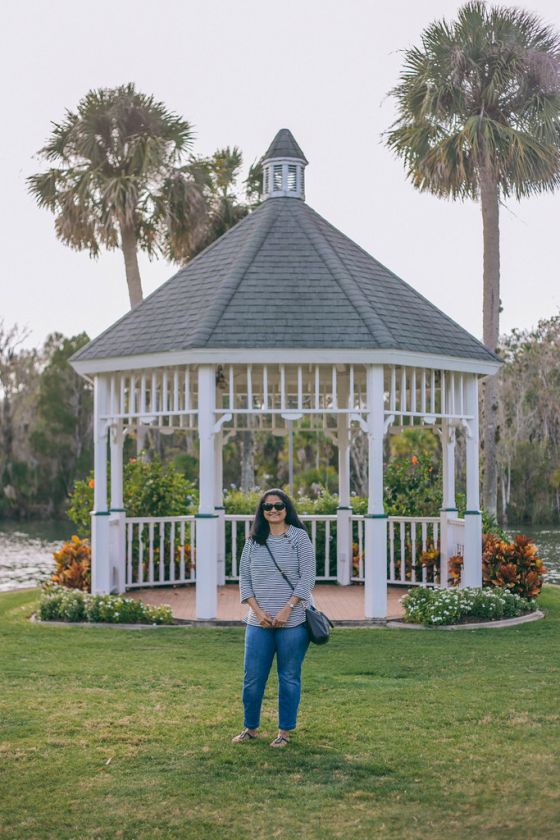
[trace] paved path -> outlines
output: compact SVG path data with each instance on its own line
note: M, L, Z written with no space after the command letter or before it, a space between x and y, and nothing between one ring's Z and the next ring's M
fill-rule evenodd
M314 596L317 607L325 612L334 621L352 620L357 621L364 620L363 598L364 594L363 586L355 585L346 587L322 584L315 587ZM126 593L130 597L139 598L147 604L153 605L166 604L171 606L175 618L193 621L196 617L195 608L195 589L193 584L181 587L169 588L154 587L149 589L133 590ZM239 603L239 591L236 583L218 587L218 620L241 621L246 614L247 608ZM401 618L403 614L400 599L407 590L402 587L388 587L388 617L393 620Z

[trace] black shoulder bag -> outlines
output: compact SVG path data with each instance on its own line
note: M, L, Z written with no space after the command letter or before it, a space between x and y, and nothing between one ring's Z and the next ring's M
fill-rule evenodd
M310 641L315 644L320 645L329 642L330 630L334 625L326 615L310 604L305 608L306 624ZM295 588L287 576L278 565L270 548L267 542L264 543L276 568L294 592Z

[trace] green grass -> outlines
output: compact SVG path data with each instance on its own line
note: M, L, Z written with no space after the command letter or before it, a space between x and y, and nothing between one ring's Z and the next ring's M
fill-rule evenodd
M240 689L243 648L243 629L165 628L127 631L112 627L39 626L26 621L39 599L37 590L0 595L0 700L2 735L0 762L0 838L114 839L151 840L158 838L429 838L433 840L530 839L560 837L559 733L560 589L548 586L539 600L547 619L514 628L470 631L338 629L327 648L311 648L304 667L304 687L299 730L286 750L271 750L267 743L275 733L275 679L265 699L262 742L233 746L229 740L241 727Z

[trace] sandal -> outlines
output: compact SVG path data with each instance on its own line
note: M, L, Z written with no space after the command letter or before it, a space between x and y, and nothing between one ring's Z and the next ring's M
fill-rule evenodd
M278 748L284 748L288 745L289 739L282 735L278 735L270 744L271 747Z
M243 731L232 739L232 743L242 743L257 739L257 736L250 733L247 728L243 730Z

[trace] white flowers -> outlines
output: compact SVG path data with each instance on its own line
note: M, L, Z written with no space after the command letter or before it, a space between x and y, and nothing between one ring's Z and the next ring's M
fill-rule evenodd
M431 624L451 624L460 621L462 617L480 618L481 620L515 616L535 608L535 603L503 589L496 588L476 589L454 589L442 590L417 587L401 598L407 620L418 623Z

